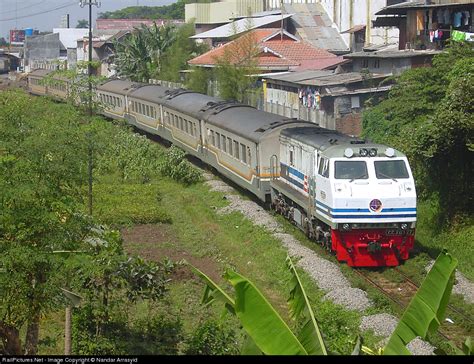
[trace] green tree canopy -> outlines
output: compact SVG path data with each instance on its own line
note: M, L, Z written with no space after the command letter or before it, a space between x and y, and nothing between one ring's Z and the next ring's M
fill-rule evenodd
M473 83L474 67L474 45L468 42L455 42L450 44L446 51L434 57L433 67L412 69L405 72L398 78L387 99L364 113L363 118L364 135L375 141L392 145L406 153L414 170L418 190L422 195L438 194L446 217L462 212L473 213L473 189L471 181L471 172L473 168L472 147L473 142L474 120L472 116L474 95Z

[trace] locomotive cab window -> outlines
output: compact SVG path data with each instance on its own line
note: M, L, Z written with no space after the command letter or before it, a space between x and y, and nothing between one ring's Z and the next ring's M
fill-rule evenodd
M319 165L318 174L326 178L329 178L329 159L322 157L320 159Z
M389 160L385 161L374 161L376 175L377 179L388 179L409 178L408 172L404 160Z
M368 179L367 165L365 161L335 161L335 179L348 179L352 180L359 179Z

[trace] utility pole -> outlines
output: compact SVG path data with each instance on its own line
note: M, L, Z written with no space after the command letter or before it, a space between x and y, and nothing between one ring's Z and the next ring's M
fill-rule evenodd
M91 121L93 113L92 102L92 78L91 80L92 72L92 10L92 6L100 7L100 1L96 0L80 0L80 6L83 7L87 5L89 8L89 30L88 39L89 37L88 46L88 104L89 124ZM88 209L89 215L92 215L92 201L93 169L93 158L91 139L89 133L88 162Z

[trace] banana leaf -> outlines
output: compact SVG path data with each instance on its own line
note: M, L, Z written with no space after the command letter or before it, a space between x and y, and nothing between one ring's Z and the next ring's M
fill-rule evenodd
M288 255L287 260L287 264L292 276L291 283L293 287L290 292L290 296L288 300L291 316L294 319L298 319L302 317L307 320L303 323L303 327L298 336L299 340L310 355L328 355L326 347L313 312L308 298L291 258Z
M428 332L432 332L438 328L444 316L451 292L454 280L454 273L458 261L444 250L438 257L435 263L424 280L418 291L413 298L403 315L384 349L384 355L409 355L410 353L406 345L417 336L425 338Z
M226 272L225 277L234 287L236 294L235 306L234 306L236 314L248 335L252 338L256 346L266 355L307 355L308 353L284 321L256 287L246 278L230 270Z
M202 301L203 304L208 305L217 300L223 302L225 306L230 313L235 314L234 308L235 304L234 300L213 281L205 274L191 264L187 263L195 273L205 281L206 285L203 296Z

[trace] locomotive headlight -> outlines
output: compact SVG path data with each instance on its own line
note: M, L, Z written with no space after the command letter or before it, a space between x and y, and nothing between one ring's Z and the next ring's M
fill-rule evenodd
M344 152L344 156L348 158L352 157L354 154L353 150L350 148L346 148Z
M364 148L361 148L359 151L360 156L362 157L366 157L368 154L368 150Z
M377 149L373 148L371 148L369 152L369 156L372 157L378 156L377 155Z
M345 222L342 226L343 230L347 231L350 230L350 224L346 223Z
M395 154L395 150L392 148L390 147L385 150L385 155L388 157L393 157Z
M406 230L408 228L408 224L406 223L402 223L400 226L400 227L402 230Z

